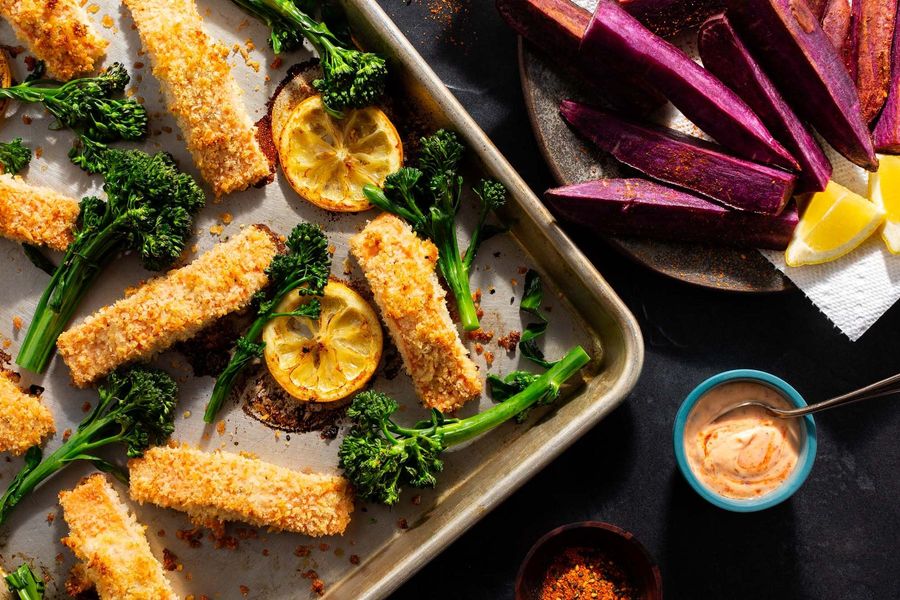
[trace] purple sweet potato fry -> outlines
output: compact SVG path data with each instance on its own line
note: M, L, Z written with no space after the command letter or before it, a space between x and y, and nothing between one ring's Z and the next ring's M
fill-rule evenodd
M602 179L549 190L545 194L545 200L550 209L564 221L588 228L602 235L622 235L681 241L782 250L786 248L799 221L796 205L792 202L780 215L775 216L731 210L698 196L643 179Z
M579 50L582 36L591 19L591 13L568 0L497 0L496 5L499 13L513 30L552 59L568 73L585 81L606 100L620 109L638 113L647 112L664 104L666 100L638 78L617 71L614 66L604 61L580 59Z
M840 58L804 0L729 0L728 14L742 38L798 115L809 123L837 150L851 161L870 170L876 170L878 163L868 128L862 117L857 90L846 69L841 67Z
M652 32L630 15L614 0L600 0L582 40L581 53L585 60L606 61L642 78L670 100L686 117L719 143L744 158L792 169L799 169L799 165L788 152L771 134L759 118L741 98L681 50Z
M864 120L868 123L872 123L881 111L889 91L891 76L891 51L898 5L897 0L855 0L859 7L859 17L856 27L857 33L857 72L856 81Z
M892 67L891 80L887 99L875 126L873 134L875 148L878 152L900 154L900 19L895 24L892 55Z
M796 175L770 166L754 163L725 153L714 144L664 128L628 121L610 113L568 100L561 104L561 114L570 125L604 151L608 152L618 160L657 180L684 188L709 197L728 206L747 211L769 214L779 214L791 197L796 181Z
M712 16L701 26L698 37L698 47L704 66L738 94L756 113L776 138L788 149L802 166L795 192L821 191L825 188L832 172L832 165L810 132L796 115L750 53L746 46L739 37L725 14Z

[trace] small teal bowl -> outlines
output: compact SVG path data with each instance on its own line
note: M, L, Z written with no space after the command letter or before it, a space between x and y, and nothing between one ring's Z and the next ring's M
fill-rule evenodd
M702 497L713 505L733 512L753 512L763 510L779 504L795 493L804 483L812 468L815 458L817 446L815 421L810 414L800 418L802 424L803 444L797 464L792 474L782 485L771 492L757 498L748 500L727 498L715 493L703 485L690 469L685 453L684 442L684 431L687 418L699 399L712 389L725 383L748 381L766 385L781 395L793 406L802 407L807 405L802 396L788 383L777 377L762 371L746 369L739 369L721 373L704 381L689 394L681 406L676 416L674 427L674 450L678 467L690 486Z

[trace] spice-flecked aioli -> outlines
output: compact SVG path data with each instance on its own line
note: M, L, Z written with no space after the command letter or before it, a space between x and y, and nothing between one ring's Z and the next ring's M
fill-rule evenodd
M781 486L792 473L798 462L801 437L801 426L797 419L778 419L759 407L745 407L716 418L729 407L748 401L759 401L776 407L791 408L790 404L778 393L767 386L751 382L732 382L715 387L699 399L687 418L684 433L685 452L690 469L704 487L719 495L734 499L754 499L769 493Z

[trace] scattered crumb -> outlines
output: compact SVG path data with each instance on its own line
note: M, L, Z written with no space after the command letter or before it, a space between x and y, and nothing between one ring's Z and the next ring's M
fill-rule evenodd
M249 595L250 589L245 585L240 585L239 588L240 592L242 596L246 597Z
M493 339L494 333L493 331L485 331L480 328L479 329L472 331L467 332L467 337L471 340L486 343L490 342Z
M222 226L217 224L218 225L213 225L209 227L209 232L210 234L215 236L219 236L223 233L223 229L224 229Z
M99 10L100 9L99 5L95 4L90 4L92 5L88 6L87 11L92 14L96 14Z
M221 436L225 434L226 424L224 420L220 420L216 425L215 429L216 429L217 434Z
M108 15L104 15L101 20L102 26L107 29L109 29L113 28L114 24L114 22L112 18Z
M488 367L490 367L493 365L495 358L494 353L490 351L486 351L485 350L484 355L485 362Z
M184 410L183 417L184 419L188 419L191 415L192 414L190 410L186 410L185 412Z
M56 516L54 512L49 512L46 516L46 521L48 525L52 524L55 520Z
M37 146L34 151L35 157L37 158L41 158L43 154L43 149L41 146Z
M323 542L319 544L319 550L323 552L328 552L329 548L330 547L328 543Z
M63 442L67 441L70 437L72 433L72 429L65 429L63 433L62 440L63 438Z
M521 338L521 332L513 330L509 332L506 336L501 337L498 341L498 345L508 352L514 352Z
M349 558L349 562L354 565L359 565L361 561L359 556L355 554L351 554Z
M203 536L203 531L199 528L192 529L176 530L176 537L180 540L185 541L192 548L198 548L202 546L201 540Z
M29 125L32 123L33 119L29 116L25 114L22 115L22 120L25 125Z
M82 406L82 412L86 413L90 411L92 406L90 402L85 401Z
M164 529L159 529L157 532L157 536L160 537L165 537L166 535L166 533Z
M16 330L20 330L23 326L23 320L22 318L18 316L14 316L12 319L12 325L15 331Z
M270 64L270 68L275 69L277 69L281 67L283 61L280 57L276 57Z
M411 504L412 504L417 506L421 504L422 496L417 494L418 495L414 495L411 499Z
M406 518L400 518L397 522L397 524L398 528L404 530L408 529L408 522Z
M308 545L298 545L294 550L294 555L298 557L306 557L310 555L311 549Z
M477 355L482 355L484 351L484 347L481 343L478 343L474 344L474 349Z
M176 555L167 548L163 548L163 566L165 570L170 571L175 571L179 567L178 563L178 559Z
M513 287L517 286L518 282L518 281L516 278L512 278L511 277L510 282Z
M233 216L230 212L225 212L220 215L220 219L222 223L226 225L230 224L233 220Z

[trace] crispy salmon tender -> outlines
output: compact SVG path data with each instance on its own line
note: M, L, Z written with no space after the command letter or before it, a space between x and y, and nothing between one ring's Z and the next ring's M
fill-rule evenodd
M169 110L175 117L201 175L211 186L217 197L245 189L268 178L272 169L256 138L256 129L242 103L240 90L227 63L228 49L207 34L193 0L124 0L132 15L144 47L150 57L153 74L160 83Z
M140 286L130 295L98 311L62 334L57 341L58 352L70 369L73 381L79 388L89 385L126 363L145 360L181 341L187 340L219 318L247 307L255 293L268 284L266 269L278 251L278 243L272 232L262 225L248 227L229 240L218 244L187 266L171 271Z
M54 419L50 411L38 397L25 393L21 390L13 373L0 369L0 452L9 452L15 455L23 454L31 447L39 444L55 431Z
M79 202L49 188L30 185L21 178L8 174L0 174L0 235L18 242L45 246L57 250L65 250L73 239L73 233L80 211Z
M76 76L94 71L106 51L109 42L99 34L91 23L82 3L77 0L0 0L0 13L12 26L17 37L27 45L36 58L44 61L49 76L55 79L66 81Z
M97 474L84 479L74 490L60 492L59 499L70 534L61 540L83 564L82 574L93 584L102 600L177 600L176 596L164 573L163 567L153 554L145 534L145 527L138 522L104 475Z
M129 460L131 498L184 512L197 524L219 530L225 521L238 521L279 531L289 531L313 536L342 534L349 523L353 507L353 495L348 481L338 475L305 473L238 454L218 451L212 453L185 446L152 447L142 458Z
M404 221L390 214L382 214L351 239L350 250L362 268L389 331L401 354L404 365L424 406L450 413L481 394L482 387L477 368L461 341L446 305L446 294L435 272L438 250L432 242L418 237Z

